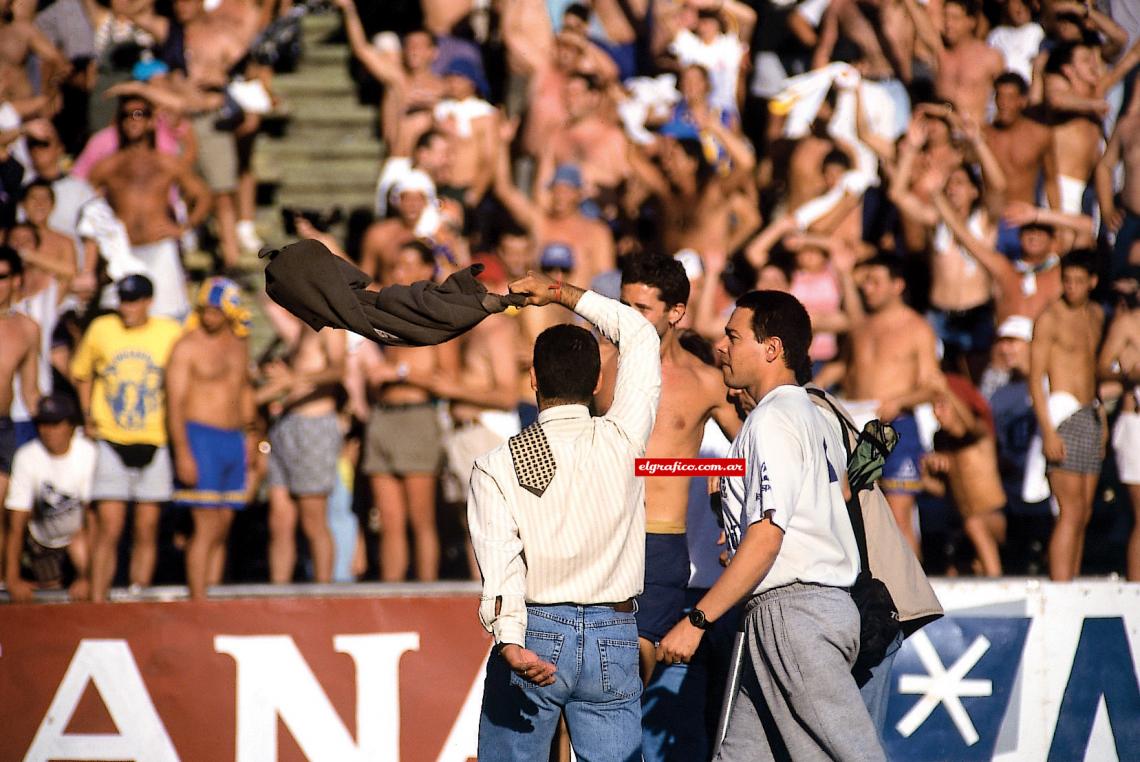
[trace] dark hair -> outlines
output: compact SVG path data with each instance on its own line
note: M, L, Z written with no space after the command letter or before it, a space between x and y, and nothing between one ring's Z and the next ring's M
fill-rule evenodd
M569 77L569 80L581 79L585 83L588 90L592 92L597 92L600 88L598 78L591 74L580 72L576 72Z
M54 189L51 182L45 179L37 177L22 188L20 195L20 201L24 200L34 188L42 188L46 189L54 203L56 199Z
M567 324L559 324L544 330L535 341L533 356L533 365L536 377L538 397L544 401L587 402L591 399L599 377L601 362L597 340L584 328Z
M504 219L497 229L495 238L496 246L499 245L504 237L528 238L532 237L530 231L509 217Z
M1096 262L1096 253L1091 249L1084 248L1082 249L1074 249L1061 258L1060 264L1062 272L1067 269L1076 268L1083 269L1091 276L1097 275Z
M1003 85L1013 85L1021 96L1027 95L1029 91L1029 85L1021 74L1013 71L1005 71L994 80L994 90Z
M12 231L19 229L28 229L31 233L38 249L42 242L41 236L35 226L28 222L20 222L14 224L4 232L4 241L9 242Z
M973 17L977 15L978 11L977 3L973 0L946 0L943 6L952 4L960 6L967 15Z
M1088 41L1083 39L1080 41L1069 41L1058 44L1049 55L1044 68L1045 73L1050 74L1061 74L1063 67L1072 63L1073 57L1077 48L1082 47L1093 47Z
M690 295L690 283L682 264L674 258L661 255L635 255L626 257L622 263L622 285L631 284L642 284L659 289L661 299L668 309L679 304L686 305Z
M709 161L699 140L690 138L681 138L676 141L686 155L697 162L696 182L698 193L702 193L710 182L715 176L715 168Z
M590 9L585 5L581 3L575 2L566 7L563 13L563 17L568 16L574 16L578 18L584 23L588 23L590 15Z
M123 117L126 113L125 108L126 104L133 102L145 103L147 109L153 114L153 105L150 100L144 96L138 95L123 95L119 99L114 122L118 140L118 148L121 149L125 147L128 142L122 126L123 122ZM156 147L156 131L152 128L144 139L152 149Z
M18 252L9 246L5 245L0 245L0 262L8 262L10 274L14 276L19 276L23 274L24 270L23 262Z
M846 170L850 169L852 165L851 159L847 153L837 148L828 152L823 159L821 166L825 167L830 164L838 164Z
M705 364L713 367L717 366L715 355L715 351L711 342L692 329L681 329L678 334L678 341L681 347Z
M808 351L812 338L811 322L807 311L797 298L785 292L772 290L749 291L737 300L736 307L753 311L752 328L758 342L770 338L780 338L784 347L784 362L786 367L797 373L797 381L806 363L810 365Z
M399 246L399 250L411 250L417 253L420 258L422 263L426 265L435 265L435 256L432 247L419 240L411 240Z
M413 153L430 147L432 140L446 137L439 131L433 128L422 133L417 139L414 145Z
M887 269L889 276L892 280L905 280L902 258L886 254L880 253L872 257L856 264L856 268L879 267L883 267Z
M433 32L426 28L420 27L411 30L405 33L401 42L405 41L409 37L414 34L423 34L428 37L433 47L438 47L438 41L437 37Z

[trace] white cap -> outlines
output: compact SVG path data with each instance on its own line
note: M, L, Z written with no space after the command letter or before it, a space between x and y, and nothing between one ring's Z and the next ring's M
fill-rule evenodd
M396 197L406 192L415 192L422 193L427 199L431 200L435 198L436 192L435 184L425 172L413 169L400 176L393 185L390 195Z
M690 248L685 248L675 253L673 258L681 263L689 280L694 280L704 274L703 264L700 256L698 252Z
M1031 342L1033 334L1033 322L1029 317L1017 315L1009 317L1001 323L997 331L997 338L1002 339L1010 338L1022 340L1026 342Z

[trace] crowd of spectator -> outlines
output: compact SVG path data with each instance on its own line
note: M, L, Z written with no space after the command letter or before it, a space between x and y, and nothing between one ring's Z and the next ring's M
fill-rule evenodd
M241 254L259 249L250 158L260 116L273 109L271 72L286 51L281 32L303 11L340 12L362 98L376 106L383 151L370 221L335 237L316 213L289 220L385 286L438 279L477 261L492 292L534 269L616 298L632 263L672 256L689 277L684 346L711 363L736 296L755 288L790 291L813 318L812 381L840 392L857 419L890 421L902 436L882 480L897 522L931 573L986 575L1140 573L1140 156L1140 15L1128 0L656 0L430 0L301 7L249 0L110 1L10 2L0 23L0 411L0 494L8 521L0 556L10 597L27 599L34 583L102 601L115 580L146 588L165 558L176 557L195 598L226 577L274 581L435 580L442 574L479 577L461 523L473 460L536 419L530 355L539 332L575 318L569 311L513 309L438 347L382 347L345 332L316 332L264 297L242 292ZM180 253L195 247L214 253L217 276L192 284ZM255 359L247 337L250 316L264 317L277 338ZM1083 554L1087 532L1105 540Z

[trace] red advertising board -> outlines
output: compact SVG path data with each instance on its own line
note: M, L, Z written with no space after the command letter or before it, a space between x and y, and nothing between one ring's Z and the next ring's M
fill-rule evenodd
M187 602L6 606L0 609L0 706L4 706L4 732L0 734L0 759L293 760L466 760L476 752L469 748L490 638L477 624L477 596L431 597L264 598Z

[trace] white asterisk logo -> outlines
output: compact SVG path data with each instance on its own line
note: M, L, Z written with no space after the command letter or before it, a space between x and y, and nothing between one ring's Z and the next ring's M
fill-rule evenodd
M984 636L979 636L953 665L947 671L934 647L924 633L918 632L910 639L928 675L901 675L899 682L899 692L903 694L922 694L922 698L903 716L896 726L897 731L906 739L913 734L926 720L939 704L943 704L967 746L978 743L979 737L968 713L961 702L961 697L983 697L992 695L992 681L979 679L963 679L990 648L991 642Z

